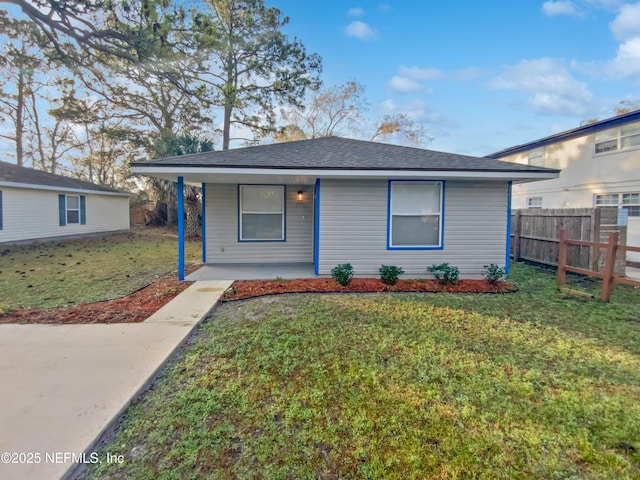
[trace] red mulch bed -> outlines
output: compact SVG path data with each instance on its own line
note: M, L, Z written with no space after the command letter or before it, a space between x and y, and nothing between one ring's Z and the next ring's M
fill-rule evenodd
M160 278L149 285L127 296L113 300L47 309L31 308L19 308L0 316L0 324L16 323L25 324L83 324L112 323L135 323L142 322L184 290L190 286L192 282L179 282L174 273Z
M287 293L324 292L435 292L474 293L505 293L517 291L517 287L511 283L499 282L492 284L485 280L462 280L456 285L443 285L435 280L418 280L414 279L400 280L393 286L385 285L380 279L370 278L354 278L348 287L341 286L333 278L317 278L313 279L271 280L258 280L236 281L228 291L223 295L222 300L227 301L239 300L258 296Z

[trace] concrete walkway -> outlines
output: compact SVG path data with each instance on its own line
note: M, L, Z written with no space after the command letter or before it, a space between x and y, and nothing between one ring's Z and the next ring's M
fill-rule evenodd
M231 281L208 281L195 283L144 322L135 324L57 325L0 325L0 452L14 453L9 463L4 455L0 462L0 479L57 479L82 460L81 456L113 421L117 419L136 394L146 387L155 373L215 304ZM85 453L85 463L95 460L105 462L107 458L95 458L90 450Z

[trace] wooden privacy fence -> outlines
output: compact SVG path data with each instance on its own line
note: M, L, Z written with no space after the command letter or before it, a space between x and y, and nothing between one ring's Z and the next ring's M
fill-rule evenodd
M619 232L612 232L608 234L607 243L570 239L567 230L561 230L559 234L558 263L558 272L557 281L559 286L563 285L566 281L566 273L567 271L595 277L603 279L600 299L608 303L614 282L636 286L640 286L640 281L629 279L615 274L615 262L616 256L619 251L623 254L627 251L640 252L640 247L635 247L618 244L619 238ZM599 250L603 248L607 250L604 258L604 267L602 272L567 265L568 257L568 251L570 245Z
M513 210L511 220L511 257L516 261L525 260L553 266L558 266L559 250L559 230L567 230L569 238L583 241L598 242L606 241L609 233L618 232L619 244L626 245L626 227L617 226L617 207L601 207L592 209L535 209ZM601 254L600 249L585 245L572 244L568 249L567 256L569 264L579 268L599 272L603 270L605 257ZM617 276L623 276L626 265L625 252L618 249L614 270Z

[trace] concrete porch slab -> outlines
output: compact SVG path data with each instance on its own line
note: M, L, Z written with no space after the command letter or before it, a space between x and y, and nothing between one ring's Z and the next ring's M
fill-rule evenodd
M185 280L190 281L204 281L232 279L237 280L272 280L278 278L290 279L303 278L315 278L313 263L279 263L277 264L207 264L186 277Z

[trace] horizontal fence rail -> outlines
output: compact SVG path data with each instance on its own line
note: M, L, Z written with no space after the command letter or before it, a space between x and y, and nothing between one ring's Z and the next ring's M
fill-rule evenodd
M619 232L610 232L606 243L590 241L570 239L568 230L560 230L559 234L558 253L558 264L557 282L560 287L566 283L566 273L571 272L590 276L603 279L600 299L605 302L609 301L614 283L620 283L640 287L640 281L634 280L616 275L615 269L616 263L616 258L619 252L624 256L625 251L640 252L640 247L634 246L622 245L618 244L620 235ZM568 265L568 250L571 245L576 246L586 246L596 250L605 249L604 264L602 271L596 271L579 267L572 265Z

